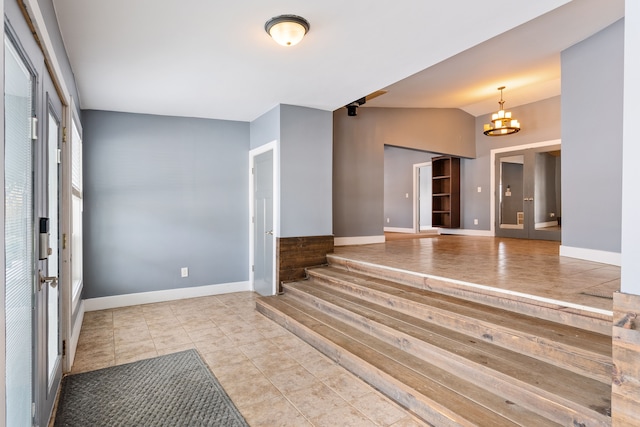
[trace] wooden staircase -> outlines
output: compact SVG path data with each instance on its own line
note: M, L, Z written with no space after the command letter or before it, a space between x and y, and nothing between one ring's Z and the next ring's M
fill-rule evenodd
M509 296L480 292L478 288L464 290L461 283L454 283L447 291L443 281L436 291L425 288L425 280L404 272L329 256L329 266L308 269L308 280L284 284L284 295L260 298L257 303L258 311L285 327L346 368L430 424L437 426L610 426L611 370L611 336L604 333L608 321L605 314L582 311L575 307L541 307L539 301L526 301L522 295Z

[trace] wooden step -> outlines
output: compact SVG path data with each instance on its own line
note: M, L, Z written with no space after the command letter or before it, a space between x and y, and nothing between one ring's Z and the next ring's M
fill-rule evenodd
M386 266L346 258L333 254L327 254L327 259L330 265L350 271L362 273L374 277L390 280L420 289L457 297L495 307L591 331L605 335L611 335L612 315L611 311L596 309L540 297L535 297L517 292L440 277L427 274L408 271Z
M610 385L612 368L611 355L611 338L608 336L505 310L450 296L419 289L409 286L332 267L309 269L308 274L314 281L336 287L343 292L355 295L365 300L473 337L476 340L487 342L513 351L528 355Z
M432 425L441 426L543 426L560 425L457 376L423 360L375 338L296 300L286 295L260 298L257 302L257 310L302 338L320 351ZM576 424L565 425L580 425L581 419L576 419Z
M468 336L395 311L341 292L334 287L317 283L299 282L285 285L286 294L304 304L309 305L359 330L424 360L454 375L460 376L478 386L489 390L528 409L560 423L576 420L581 417L588 420L589 425L598 425L609 422L611 386L544 362L485 342L470 340Z

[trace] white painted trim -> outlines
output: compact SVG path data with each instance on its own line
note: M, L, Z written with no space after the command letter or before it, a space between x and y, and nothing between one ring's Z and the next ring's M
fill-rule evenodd
M461 229L455 229L439 228L439 234L444 235L459 235L474 236L489 237L493 237L494 235L493 231L489 230L483 230Z
M621 253L574 247L561 245L559 254L561 256L580 259L595 262L613 265L616 266L621 266L622 260Z
M51 66L54 75L53 77L60 88L65 99L63 100L65 104L70 105L70 92L67 87L64 79L64 75L61 69L60 64L56 55L51 38L47 30L44 18L41 11L37 0L24 0L24 3L34 25L36 33L43 47L43 53L49 62Z
M153 303L208 296L218 295L230 293L252 291L252 286L250 281L240 282L203 286L188 288L181 288L158 291L128 294L105 297L93 298L84 300L85 306L85 311L93 311Z
M65 372L71 371L75 358L77 348L79 340L80 334L85 312L85 305L82 299L78 308L78 314L72 328L72 334L68 339L68 343L66 351L66 361L65 365L69 367L67 369Z
M420 232L429 231L437 231L438 229L437 227L423 226L425 227L420 227Z
M432 166L432 161L421 163L413 164L413 228L415 232L425 229L425 231L434 227L425 227L423 228L420 224L420 217L419 202L420 198L419 171L420 167Z
M415 229L409 228L389 227L384 227L384 231L386 232L403 233L408 233L415 234Z
M438 276L422 273L371 263L364 261L357 261L357 263L363 265L400 273L417 277L451 283L477 289L486 290L500 294L521 297L554 305L581 310L582 311L596 313L600 315L610 316L614 315L612 311L577 304L524 293L505 289L499 288ZM348 259L337 255L331 257L347 260Z
M524 150L526 149L543 147L555 145L561 145L561 139L555 139L557 140L552 140L515 146L493 149L490 152L489 160L490 162L490 230L494 236L495 234L495 202L496 204L495 195L495 160L496 154L513 151Z
M552 221L537 223L535 223L535 227L536 229L541 228L545 228L549 227L558 226L558 224L557 219L556 221Z
M381 236L367 236L345 237L334 237L334 246L364 245L369 244L385 243L385 236L383 235Z
M276 281L277 269L276 257L277 239L280 235L280 172L279 143L275 140L249 151L249 204L250 208L249 217L249 233L250 237L249 248L249 281L253 291L255 282L253 268L255 260L254 255L255 243L254 226L252 219L255 215L253 169L256 156L272 150L273 154L273 237L273 249L272 282L273 286L272 291L272 295L276 294L277 285Z

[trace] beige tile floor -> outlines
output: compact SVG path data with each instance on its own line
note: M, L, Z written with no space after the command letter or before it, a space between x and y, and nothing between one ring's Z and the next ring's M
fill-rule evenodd
M76 373L126 363L195 347L207 363L247 421L252 426L414 426L425 425L371 387L284 329L255 311L256 293L247 292L89 312L85 315L72 372Z
M391 240L386 243L335 248L335 253L344 257L416 272L510 290L611 311L613 300L584 294L591 293L613 296L613 292L620 290L620 267L559 256L560 242L489 237L442 235L428 238Z

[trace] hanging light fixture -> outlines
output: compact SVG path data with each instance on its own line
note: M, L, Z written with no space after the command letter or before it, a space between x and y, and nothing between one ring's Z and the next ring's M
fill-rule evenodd
M505 101L502 98L502 92L505 86L502 86L497 89L500 90L501 96L499 103L500 107L500 110L492 115L491 122L492 123L484 124L484 134L488 136L502 136L516 133L520 131L520 124L518 120L512 117L511 112L505 112L503 106Z
M285 46L293 46L300 42L309 30L310 26L309 22L305 19L296 15L279 15L268 20L265 24L265 31L279 44Z

